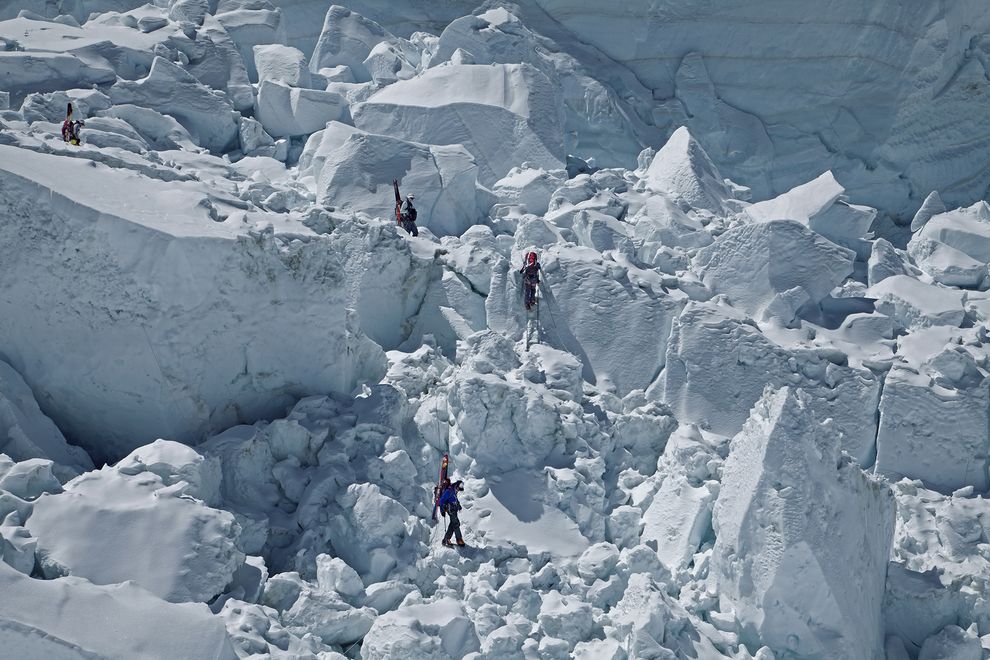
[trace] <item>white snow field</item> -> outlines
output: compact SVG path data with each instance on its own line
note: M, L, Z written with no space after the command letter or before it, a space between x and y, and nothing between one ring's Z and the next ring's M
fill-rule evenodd
M351 0L10 0L0 3L0 659L502 659L990 660L990 15L983 0L946 3L662 0L654 2ZM442 546L446 517L431 515L442 455L461 491L463 548ZM520 267L531 250L542 264L536 306L525 310ZM418 238L396 226L394 181L418 208ZM60 133L68 102L82 121L80 145L65 143Z

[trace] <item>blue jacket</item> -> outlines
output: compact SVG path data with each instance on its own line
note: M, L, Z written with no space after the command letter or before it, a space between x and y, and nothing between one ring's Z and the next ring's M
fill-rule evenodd
M454 510L459 510L461 507L457 498L456 490L452 485L444 490L439 499L439 508L442 513L446 511L451 504Z

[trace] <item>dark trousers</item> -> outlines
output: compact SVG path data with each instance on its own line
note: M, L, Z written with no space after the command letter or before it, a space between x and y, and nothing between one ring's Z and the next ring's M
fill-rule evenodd
M524 288L524 303L526 308L529 309L535 304L538 284L538 281L526 281Z
M418 229L415 221L405 220L401 220L400 226L410 234L413 236L418 236Z
M444 543L449 543L452 535L455 535L458 543L463 543L463 539L461 534L458 513L456 510L449 510L447 513L448 521L446 531L443 540Z

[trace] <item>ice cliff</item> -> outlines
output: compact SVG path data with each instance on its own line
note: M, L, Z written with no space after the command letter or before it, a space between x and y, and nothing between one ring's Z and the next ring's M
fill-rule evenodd
M508 4L286 0L24 0L0 10L0 647L22 658L674 658L908 660L990 657L990 421L990 207L986 201L988 15L976 1L929 4L635 2L611 6L556 0ZM431 520L433 489L442 454L460 481L465 549L439 545L445 520ZM524 309L520 266L531 251L542 264L537 306ZM393 181L419 208L417 238L396 227ZM62 142L59 129L69 102L84 122L79 146Z

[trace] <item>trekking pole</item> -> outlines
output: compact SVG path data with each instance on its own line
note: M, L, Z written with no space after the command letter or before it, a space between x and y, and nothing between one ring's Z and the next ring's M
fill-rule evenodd
M558 339L561 343L563 345L562 337L560 335L559 330L557 326L553 317L552 311L548 305L548 313L550 320ZM542 281L539 286L542 292L543 286ZM546 296L543 297L546 298Z

